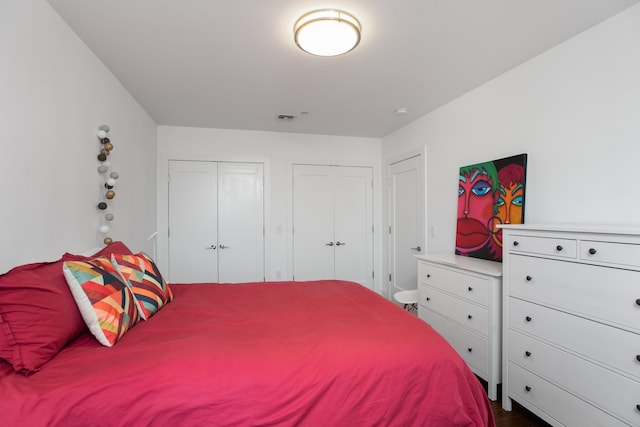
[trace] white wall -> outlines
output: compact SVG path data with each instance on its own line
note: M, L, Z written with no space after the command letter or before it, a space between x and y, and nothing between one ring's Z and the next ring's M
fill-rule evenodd
M528 152L527 186L525 219L527 223L544 222L640 225L640 196L637 174L640 152L640 6L636 6L546 52L384 138L382 145L383 162L404 152L427 146L427 246L429 251L454 252L458 171L461 166ZM429 235L432 227L436 229L436 238Z
M44 0L1 0L0 5L0 182L0 273L18 264L57 258L65 251L77 252L100 246L103 238L96 232L100 222L96 204L104 188L97 170L98 162L96 158L100 145L95 135L98 125L107 124L111 127L110 136L115 148L111 157L113 170L120 173L113 205L115 217L112 235L114 239L123 240L134 249L154 250L146 239L156 228L156 125L122 86ZM101 24L96 16L96 26Z
M382 230L380 212L381 208L380 193L380 139L269 132L159 126L158 131L159 169L158 224L160 229L158 258L160 265L166 265L167 189L168 159L227 161L259 161L265 163L265 186L266 272L267 280L276 280L277 272L281 272L282 279L291 279L292 269L290 260L291 236L291 164L298 162L372 166L374 174L374 204L375 209L374 224L377 230ZM376 276L376 290L381 291L381 233L377 233L374 243L375 247L374 261Z

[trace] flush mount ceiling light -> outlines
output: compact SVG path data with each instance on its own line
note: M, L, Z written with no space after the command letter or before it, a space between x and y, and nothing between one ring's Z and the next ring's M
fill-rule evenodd
M361 24L354 16L344 11L333 9L323 9L307 13L298 19L294 26L294 39L296 44L303 50L308 53L319 56L336 56L349 52L359 44L361 36Z

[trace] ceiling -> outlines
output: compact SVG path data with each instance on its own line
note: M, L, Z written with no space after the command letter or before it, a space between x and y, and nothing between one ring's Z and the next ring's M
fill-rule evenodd
M368 137L382 137L531 58L640 1L636 0L370 0L331 1L293 0L47 0L51 5L125 87L159 125L223 128ZM343 9L355 15L362 23L362 41L354 51L338 57L316 57L305 53L294 45L292 31L294 21L306 11L328 7ZM297 116L292 120L279 120L279 114ZM400 107L409 110L404 116L395 113Z

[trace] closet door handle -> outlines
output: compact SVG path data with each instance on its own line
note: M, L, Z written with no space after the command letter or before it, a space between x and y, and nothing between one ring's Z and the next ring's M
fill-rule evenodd
M416 246L418 247L411 248L409 249L419 252L421 251L421 246Z
M230 247L223 244L220 244L219 247L221 249L226 249Z
M336 246L340 246L345 245L347 244L344 242L337 241L336 244Z
M216 249L216 245L211 245L211 246L204 248L207 250L214 250Z
M335 244L332 242L327 242L329 243L325 243L325 246L332 246Z

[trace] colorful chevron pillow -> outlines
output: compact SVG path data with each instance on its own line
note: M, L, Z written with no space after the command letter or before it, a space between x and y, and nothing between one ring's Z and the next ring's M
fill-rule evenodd
M161 309L165 305L173 300L173 294L170 288L163 278L157 266L151 258L143 253L133 255L113 254L111 259L113 264L122 277L126 279L129 285L132 290L137 302L141 317L147 320Z
M91 260L81 261L68 261L63 263L63 270L65 278L82 316L90 331L103 346L112 347L124 334L138 322L140 318L133 293L108 258L96 258Z

